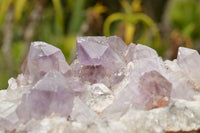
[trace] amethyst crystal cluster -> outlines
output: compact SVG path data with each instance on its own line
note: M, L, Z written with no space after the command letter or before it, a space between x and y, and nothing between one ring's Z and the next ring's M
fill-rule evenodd
M122 133L141 132L156 132L160 133L170 131L195 131L200 129L200 56L196 50L180 47L178 53L177 59L170 61L168 60L164 61L158 56L157 52L149 47L139 44L136 45L132 43L127 46L119 37L113 36L109 37L77 37L77 49L78 57L70 66L65 60L65 58L60 49L43 42L32 42L30 49L29 54L22 67L22 74L18 75L17 79L11 78L9 81L9 86L7 90L0 90L0 132L33 133L59 133L66 132L75 133L79 132L96 133L113 133L118 132Z

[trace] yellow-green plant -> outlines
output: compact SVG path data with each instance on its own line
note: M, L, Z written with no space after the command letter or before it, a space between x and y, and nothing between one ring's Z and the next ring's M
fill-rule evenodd
M23 12L30 12L31 7L28 8L24 5L28 5L32 3L33 3L33 1L23 0L0 0L0 26L3 23L6 13L9 9L9 8L13 8L14 10L14 18L15 22L17 22L21 20L23 16ZM61 0L52 0L53 6L54 6L54 10L56 15L56 22L57 20L62 30L64 23L63 16L63 12L61 2ZM69 1L70 3L70 0L66 0ZM39 0L37 1L41 2Z
M136 30L136 25L141 22L144 27L144 31L139 39L138 41L137 39L137 43L144 43L144 40L151 30L154 36L154 42L152 46L152 47L156 49L160 49L160 36L159 31L156 25L152 19L145 14L140 11L142 10L141 3L143 1L139 0L134 0L131 5L125 0L122 0L121 3L125 11L124 13L114 13L107 17L107 18L104 23L104 26L103 31L105 36L110 36L111 34L111 26L114 22L121 21L125 26L125 33L124 38L126 43L134 42L133 41L135 36Z

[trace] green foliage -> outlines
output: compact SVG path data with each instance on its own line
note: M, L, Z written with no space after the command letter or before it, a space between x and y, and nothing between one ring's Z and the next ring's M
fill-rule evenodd
M84 15L83 13L84 5L86 1L87 0L74 0L74 2L72 12L72 16L70 20L69 19L69 24L68 29L69 27L68 32L70 34L75 34L80 30L81 24L83 21Z
M16 0L15 3L15 13L14 11L15 15L14 18L16 22L20 20L22 16L24 8L25 5L27 1L25 0Z
M61 29L64 29L64 23L63 12L61 4L61 1L59 0L52 0L53 4L55 9L56 19Z
M12 0L1 0L0 3L0 26L2 24L4 19L9 7L12 2Z
M174 27L178 29L185 35L189 37L195 38L200 37L200 26L199 28L200 22L200 10L199 5L200 7L200 2L196 0L183 0L181 1L175 0L173 4L172 5L170 12L170 18Z

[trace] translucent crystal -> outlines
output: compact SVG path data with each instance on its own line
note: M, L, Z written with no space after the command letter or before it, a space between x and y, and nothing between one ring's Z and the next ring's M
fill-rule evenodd
M12 102L2 101L0 103L0 127L2 127L7 130L12 130L16 128L18 124L19 119L15 111L17 107L17 104Z
M117 47L117 42L116 45L113 41L113 39L116 43L116 37L112 37L108 38L104 37L79 37L77 38L77 42L78 58L80 63L84 65L101 65L109 71L114 71L123 66L125 62L122 56L123 55L119 55L121 49L122 49L127 46L124 43L119 45L120 48ZM124 45L124 47L120 47L120 45ZM116 52L117 51L119 52Z
M147 72L142 76L141 77L139 82L139 86L138 86L142 95L144 98L144 104L146 109L151 109L157 107L161 107L168 106L168 105L170 101L170 97L172 86L172 84L164 77L159 73L156 71L149 71L151 72Z
M133 55L135 48L136 45L133 43L129 44L129 45L125 54L125 58L127 62L129 62L133 61Z
M200 56L197 51L192 49L181 47L180 47L178 51L178 55L177 60L178 65L182 68L184 72L188 74L190 78L194 81L198 89L200 88L200 73L199 69L200 63Z
M125 51L126 51L127 47L127 46L124 41L120 38L116 36L112 36L107 38L108 39L108 43L111 48L112 49L117 53L122 56L123 56Z
M23 73L29 77L30 79L31 80L38 77L42 76L48 72L52 70L56 70L64 74L69 70L69 66L65 60L65 58L63 54L60 49L57 48L44 42L33 42L31 45L27 60L24 63L24 65L22 69Z
M128 56L132 58L133 60L147 58L151 58L158 57L158 56L157 52L153 49L144 45L139 44L138 43L135 47L132 43L129 47L131 48L128 50L132 51L131 54L132 52L132 56L129 52Z
M81 64L88 65L100 65L101 63L101 59L105 52L108 48L109 47L107 41L105 37L78 37L77 40L77 45L78 57Z
M71 66L73 75L76 77L79 77L82 82L99 83L103 83L108 86L110 86L110 81L108 76L107 75L106 71L104 67L100 65L90 66L85 66L80 64L78 60L74 60L70 66Z
M177 60L171 61L167 61L169 60L165 61L165 66L168 68L166 76L168 80L172 83L173 87L171 91L171 97L174 98L185 99L189 100L193 100L195 95L196 95L197 91L196 91L194 83L190 80L190 79L182 70L178 65L176 61ZM175 81L177 82L174 82Z
M90 109L87 105L80 100L80 98L76 97L74 100L74 105L71 115L70 113L70 118L71 120L75 120L80 122L91 123L94 121L95 121L99 119L97 114Z
M17 113L20 118L21 119L25 121L26 121L32 118L38 119L45 118L43 117L53 114L51 113L55 113L61 116L67 117L70 113L72 109L73 105L74 92L73 92L72 88L68 88L68 86L65 81L65 79L59 72L55 71L51 71L45 75L42 79L38 81L30 92L30 93L24 95L21 105L17 108Z
M108 87L101 83L97 83L87 87L88 89L87 93L83 94L82 95L81 97L90 108L97 113L100 113L112 103L114 99L114 97L113 93Z

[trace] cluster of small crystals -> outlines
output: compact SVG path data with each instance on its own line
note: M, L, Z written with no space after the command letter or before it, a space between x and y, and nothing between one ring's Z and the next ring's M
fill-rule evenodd
M31 121L44 120L48 118L59 117L65 118L64 121L75 122L73 121L88 123L96 123L100 121L120 119L129 110L151 110L157 108L164 108L173 104L173 99L182 99L190 101L198 100L200 88L200 56L196 50L180 47L178 53L178 58L170 62L169 60L163 61L158 55L156 51L149 47L139 44L132 44L127 45L118 37L113 36L109 37L77 37L77 49L78 57L69 66L61 50L53 46L43 42L32 42L30 49L29 54L22 67L22 73L15 79L11 78L9 81L9 86L7 90L0 91L0 131L18 131L17 128L25 129L30 127Z

